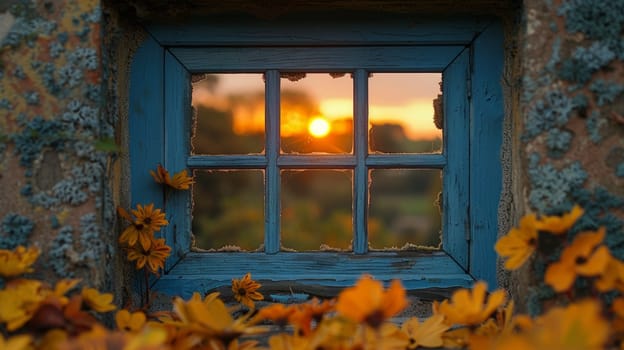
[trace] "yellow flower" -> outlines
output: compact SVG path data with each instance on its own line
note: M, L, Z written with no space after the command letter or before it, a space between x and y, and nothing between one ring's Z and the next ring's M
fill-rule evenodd
M531 214L522 218L519 227L511 229L508 234L500 238L495 245L495 250L501 257L508 258L505 263L505 268L509 270L515 270L522 266L526 261L535 251L537 244L538 232L536 228L536 219L535 215Z
M443 341L442 336L450 327L444 323L444 316L439 314L437 315L433 315L425 320L421 323L417 317L413 317L404 322L401 327L401 330L409 336L409 342L408 349L414 349L420 346L427 347L439 347L443 346Z
M370 275L365 275L357 282L355 286L344 289L339 295L336 306L336 310L341 314L358 323L363 322L374 328L378 328L384 321L400 312L406 307L408 303L405 290L399 280L393 280L389 288L385 292L381 282L374 280Z
M19 350L28 349L28 347L32 341L31 336L29 335L19 335L13 336L9 338L5 338L0 332L0 350Z
M116 324L118 329L124 331L135 333L139 332L142 329L146 322L146 314L140 311L131 313L126 309L121 309L116 313L115 318Z
M565 248L561 255L560 260L548 266L545 275L544 281L556 291L559 292L567 290L571 287L578 275L583 276L599 276L604 272L610 259L610 253L606 246L597 246L603 241L605 234L604 227L595 232L586 232L578 234L570 246Z
M601 315L601 308L599 302L595 300L583 300L569 305L565 308L561 307L555 307L551 309L546 313L535 320L535 325L529 333L529 337L532 341L535 349L596 350L603 349L609 337L610 328L608 323Z
M6 330L13 331L21 327L32 318L44 299L40 292L41 286L41 282L33 280L17 280L3 290L0 290L0 323L6 323Z
M109 293L100 293L97 289L84 287L82 290L81 295L84 301L89 307L97 312L101 313L111 311L116 309L116 305L112 304L113 298L113 294Z
M584 214L584 210L579 206L575 205L570 212L565 214L561 216L546 216L538 220L536 224L538 230L543 231L549 232L557 235L562 234L568 231L580 217Z
M251 279L251 274L247 273L243 278L239 279L232 279L232 291L234 296L237 301L245 305L250 308L256 307L254 301L263 300L264 298L262 294L257 291L262 285Z
M180 322L169 322L189 331L191 333L204 338L211 338L218 339L226 344L244 334L254 334L265 331L262 327L253 327L247 322L249 315L234 319L221 299L217 298L217 294L208 295L203 301L198 293L194 293L192 298L186 302L180 298L173 299L173 309L175 314L180 320Z
M164 263L166 259L170 254L171 248L165 244L165 239L161 238L153 240L148 249L144 249L142 245L135 245L130 248L128 254L128 260L132 261L136 260L136 268L140 269L147 265L148 270L156 274L158 273L159 269L164 268Z
M158 183L167 185L175 189L182 190L187 190L191 187L189 186L194 183L192 177L187 176L187 170L185 169L177 173L171 178L168 171L161 165L159 164L156 172L150 169L150 173L154 180Z
M154 204L149 204L145 206L138 204L136 210L131 210L135 218L134 220L123 208L119 207L117 209L119 215L131 222L131 225L125 229L119 239L120 244L127 242L129 246L134 246L138 240L144 250L149 249L152 242L153 234L163 226L169 224L165 217L166 214L159 209L154 209Z
M22 246L18 246L15 251L7 250L0 250L0 276L7 278L15 277L33 271L32 265L33 265L41 252L36 248L26 248Z
M504 290L497 290L490 294L486 303L485 301L486 297L487 283L479 281L474 285L472 291L464 288L454 292L449 303L449 300L445 300L437 306L437 312L445 316L447 324L478 325L485 321L495 310L505 302L506 298L506 294Z

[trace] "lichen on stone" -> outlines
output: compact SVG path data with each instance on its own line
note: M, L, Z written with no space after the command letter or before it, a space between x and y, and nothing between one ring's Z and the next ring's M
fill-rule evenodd
M613 81L609 81L602 79L595 79L589 87L594 94L594 98L598 106L603 106L607 104L613 103L618 96L624 91L624 85L617 83Z
M25 245L28 241L29 236L34 228L34 222L27 217L14 213L9 213L2 219L2 233L0 236L0 249L13 249L20 245Z
M569 194L576 188L581 187L587 178L587 174L583 169L579 161L577 161L561 169L556 169L551 163L540 165L540 156L536 153L532 153L529 158L529 175L532 185L529 195L530 205L542 213L547 213L554 208L571 208L574 203Z
M590 140L595 143L599 143L602 139L601 130L603 127L607 125L607 121L598 110L594 110L589 116L586 120L586 126Z
M25 117L18 118L18 122L22 128L20 132L10 135L10 139L15 145L15 153L19 155L20 159L20 164L25 167L30 168L33 162L39 155L43 149L47 147L58 150L63 149L67 136L61 124L55 120L47 120L40 116L36 116L30 121L25 120Z
M81 230L80 239L80 244L83 249L80 255L80 260L90 263L94 267L101 259L107 251L107 246L102 239L101 234L101 229L97 221L97 216L93 213L84 215L80 219L80 226Z
M563 61L559 70L559 76L568 81L584 84L591 79L593 73L600 69L616 58L616 54L612 51L606 43L598 41L592 43L589 47L577 47L569 58Z
M561 158L567 151L571 142L573 136L571 132L557 128L554 128L548 131L546 139L546 144L548 148L548 153L551 158Z
M559 90L551 90L545 94L543 98L536 101L527 112L527 120L525 124L525 132L524 136L525 140L530 139L548 130L565 126L568 121L573 110L577 107L574 100L570 99L566 94Z
M49 258L48 263L59 277L68 278L74 277L74 272L71 266L70 256L76 253L75 252L73 242L73 228L70 226L63 226L58 232L56 236L52 241L48 254Z
M611 0L607 1L601 0L568 0L563 2L558 11L559 15L564 16L565 20L566 29L571 32L580 32L586 35L591 39L616 38L620 36L624 27L624 0Z

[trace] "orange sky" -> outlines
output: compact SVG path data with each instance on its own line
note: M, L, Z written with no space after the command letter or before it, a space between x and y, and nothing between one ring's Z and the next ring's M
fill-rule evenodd
M439 73L381 74L376 72L369 80L369 122L373 124L378 123L394 123L402 125L408 137L415 139L426 139L441 138L441 131L435 128L433 121L433 110L432 101L439 93L439 84L441 77ZM223 110L232 108L226 96L234 94L248 94L248 101L233 107L235 131L241 133L263 130L264 120L264 110L261 93L264 87L261 74L232 74L228 75L219 75L220 80L212 92L204 86L195 86L193 90L193 103L209 105ZM338 78L333 78L326 73L309 74L304 78L294 82L282 78L282 92L286 89L304 92L316 102L319 114L332 121L351 117L353 112L352 89L352 80L348 75ZM307 121L315 116L309 109L282 105L282 133L286 136L291 133L304 132L307 128Z

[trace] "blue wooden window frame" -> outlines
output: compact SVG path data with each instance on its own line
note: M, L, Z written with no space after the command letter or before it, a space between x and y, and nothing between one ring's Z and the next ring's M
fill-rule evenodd
M149 34L136 51L131 65L128 132L131 204L152 203L165 210L170 223L161 233L173 249L163 274L153 281L153 288L166 294L188 296L195 291L204 292L227 285L247 272L267 284L306 291L306 286L344 287L351 284L365 272L385 281L399 277L408 290L470 286L475 279L487 281L491 287L496 287L496 267L493 247L497 234L497 211L502 182L500 158L503 114L501 79L503 61L502 28L497 20L489 18L456 18L445 20L419 20L394 18L325 20L322 25L311 19L252 20L238 21L224 18L183 24L151 24L146 27ZM200 253L191 251L191 191L166 192L149 178L148 172L160 163L170 170L224 168L264 169L265 173L265 253ZM443 170L443 233L442 250L433 252L367 252L366 219L368 169L377 168L422 168ZM382 155L368 153L367 137L356 137L367 134L367 80L369 72L443 72L444 137L443 154ZM266 149L263 155L233 156L190 155L191 116L190 95L190 74L206 72L257 72L266 74ZM354 252L279 252L279 171L288 168L345 168L354 170ZM354 84L354 153L346 155L303 156L279 154L279 94L280 72L352 72Z

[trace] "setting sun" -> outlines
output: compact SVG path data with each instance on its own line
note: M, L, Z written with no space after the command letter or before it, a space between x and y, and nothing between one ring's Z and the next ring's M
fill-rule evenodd
M311 119L308 125L308 130L311 135L315 137L320 138L325 137L330 131L330 125L328 121L324 118L320 117L316 117Z

